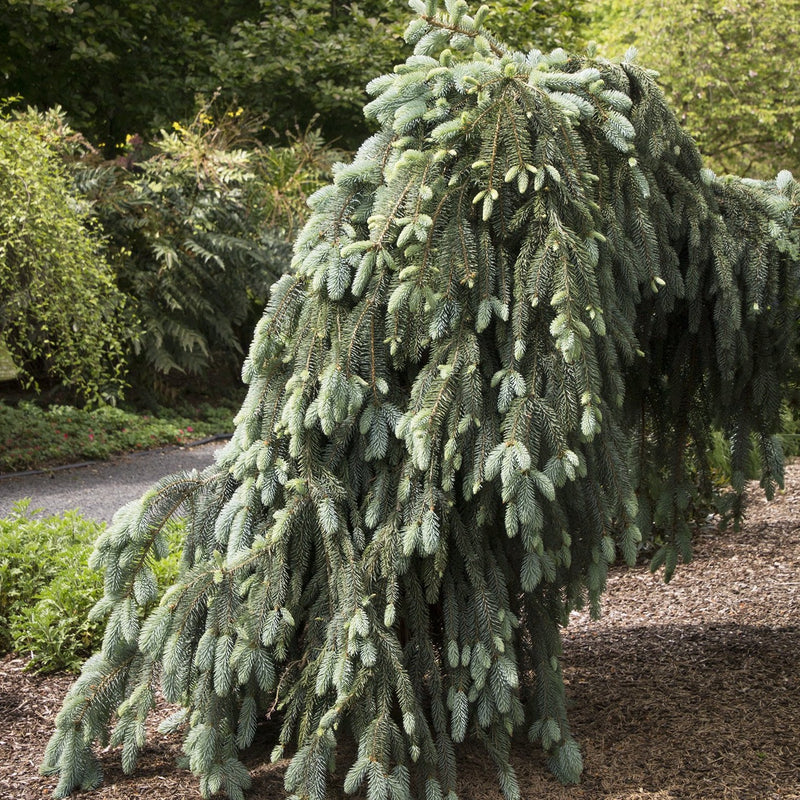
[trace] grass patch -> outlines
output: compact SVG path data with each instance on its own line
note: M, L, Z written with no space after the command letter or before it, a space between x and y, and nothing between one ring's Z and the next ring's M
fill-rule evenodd
M233 417L238 406L215 407L205 404L176 411L164 409L155 414L139 414L108 406L82 410L71 406L51 406L46 409L24 400L15 406L0 402L0 473L16 472L90 460L103 460L115 454L185 443L233 430Z

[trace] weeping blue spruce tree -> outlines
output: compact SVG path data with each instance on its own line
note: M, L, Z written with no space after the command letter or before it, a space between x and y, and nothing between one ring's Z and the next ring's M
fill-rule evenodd
M781 457L769 434L777 426L783 379L791 362L798 255L793 215L800 192L788 172L769 184L717 178L708 172L650 76L641 67L564 53L511 52L484 30L485 6L470 17L463 1L412 0L419 17L407 29L414 55L372 84L367 114L380 129L311 201L313 214L296 243L292 270L275 284L243 372L249 388L231 444L206 472L171 476L119 513L97 543L93 564L105 570L105 595L93 613L108 620L102 651L88 661L66 699L45 757L44 771L59 774L58 798L101 781L92 742L120 744L124 770L133 769L157 691L184 709L173 722L185 730L185 752L205 798L219 791L240 799L250 779L237 753L252 743L260 718L279 709L283 725L272 758L293 753L284 782L293 798L325 799L338 739L352 736L358 749L343 786L375 800L457 798L457 744L469 737L485 744L507 800L520 797L509 748L518 733L542 744L560 781L578 781L582 755L567 726L559 633L572 608L598 608L608 568L617 553L632 563L643 535L664 542L655 559L670 573L689 549L688 519L709 485L706 452L711 429L724 428L731 440L735 490L741 490L750 447L760 448L767 492L781 480ZM188 520L180 578L159 598L150 564L165 553L164 525L176 514Z

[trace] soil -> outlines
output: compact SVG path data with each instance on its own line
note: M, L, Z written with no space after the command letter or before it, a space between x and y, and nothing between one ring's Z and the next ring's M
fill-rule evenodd
M709 527L697 531L694 561L680 567L669 585L645 567L617 568L611 574L600 621L576 613L564 636L564 670L571 704L570 721L583 750L585 770L581 785L562 787L550 776L538 747L519 740L513 758L524 800L684 800L800 800L800 464L787 467L787 490L768 504L753 486L746 522L738 533ZM38 800L51 794L56 779L38 776L37 768L71 675L36 676L25 671L25 658L7 656L0 664L0 795L11 800ZM181 739L152 734L134 775L122 775L117 752L102 753L105 781L98 790L75 795L83 800L181 800L200 797L196 778L175 765ZM459 752L460 800L502 800L494 773L481 747L467 745ZM265 764L274 723L266 723L257 746L244 756L253 775L252 800L282 799L285 762ZM331 798L342 798L341 790L333 787Z

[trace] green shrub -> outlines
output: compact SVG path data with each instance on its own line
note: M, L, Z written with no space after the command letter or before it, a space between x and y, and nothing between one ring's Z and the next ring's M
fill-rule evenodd
M80 516L77 511L69 511L62 516L40 517L30 508L30 500L23 500L15 506L11 515L0 520L0 651L13 651L30 657L30 667L42 672L62 669L76 670L87 656L102 643L103 625L89 616L89 612L103 594L103 574L89 568L88 560L95 540L105 526ZM176 522L170 529L167 539L171 544L169 557L152 564L159 586L167 586L175 579L179 558L176 545L183 534Z
M30 402L23 402L13 407L0 402L0 473L35 469L86 460L103 460L117 453L143 450L165 445L182 444L232 430L233 409L229 406L213 407L205 404L192 408L183 408L183 415L173 410L159 409L157 415L132 413L116 407L106 406L83 410L70 406L54 406L44 409Z
M318 129L309 128L287 135L286 143L280 146L265 146L256 148L252 154L256 180L253 185L255 190L248 201L258 208L270 229L287 241L292 241L305 221L308 211L307 199L329 180L332 175L334 164L346 158L346 153L326 143Z
M64 662L77 663L96 640L97 628L84 623L74 624L73 618L85 619L89 609L102 593L102 577L85 566L91 542L98 536L104 526L80 517L77 512L68 512L61 517L40 518L30 508L28 499L15 505L12 515L0 520L0 645L3 651L16 650L27 653L35 649L25 639L25 625L33 622L39 633L31 633L39 645L46 643L48 662L60 658ZM60 638L57 627L69 627L72 640ZM44 618L39 618L37 611L51 612ZM45 597L61 607L58 612Z
M327 180L340 151L326 145L317 132L309 130L290 138L283 147L263 147L254 138L261 125L239 109L218 112L213 119L206 107L189 125L176 124L147 147L138 136L129 137L123 154L115 161L98 161L98 151L67 125L61 109L0 119L0 189L6 189L0 205L0 332L22 374L33 383L61 379L75 385L73 393L91 399L118 394L124 369L137 397L174 396L174 376L210 376L219 383L237 384L244 352L264 305L268 287L290 265L292 237L305 218L307 198Z
M115 284L113 272L101 253L100 238L87 223L89 209L71 192L69 179L60 157L52 145L54 117L30 112L11 118L0 102L0 333L23 378L36 388L45 383L63 382L74 395L91 400L120 393L123 383L123 341L132 338L124 311L124 298Z
M780 414L780 431L776 436L786 459L792 459L800 456L800 415L796 401L783 403ZM715 431L712 436L708 453L708 460L714 483L719 486L726 486L732 478L731 461L731 447L729 439L720 431ZM763 466L761 456L754 440L753 447L749 453L745 463L744 474L747 479L754 480L760 477Z
M238 380L243 355L266 298L268 287L290 265L291 249L288 239L296 225L306 197L320 186L330 166L327 151L319 139L297 142L286 148L263 149L253 142L254 126L240 120L245 116L240 110L224 112L214 120L205 109L187 126L177 123L149 146L155 152L144 158L146 147L137 137L129 138L126 156L97 166L81 162L75 165L76 184L90 200L97 220L107 235L107 253L115 266L118 287L129 297L143 328L137 347L135 386L146 389L145 383L173 373L227 375Z
M10 621L11 650L31 658L30 667L42 672L61 670L77 671L85 658L102 642L103 625L89 618L89 612L102 594L102 576L85 565L91 548L88 544L75 548L76 560L71 568L64 567L37 595L33 604L21 606L12 615Z
M786 459L790 459L800 457L800 386L797 381L799 376L795 375L793 379L789 395L782 408L781 415L781 428L779 436ZM800 368L800 353L797 361Z

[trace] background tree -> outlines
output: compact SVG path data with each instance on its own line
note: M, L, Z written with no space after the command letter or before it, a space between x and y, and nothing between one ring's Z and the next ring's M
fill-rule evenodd
M712 0L665 2L658 0L611 0L597 9L590 31L610 57L621 55L631 44L639 50L638 61L661 72L659 80L671 104L714 170L769 179L780 169L800 170L800 142L795 135L800 106L800 67L793 56L800 48L800 2L794 0L731 2Z
M115 144L123 143L127 134L137 133L148 137L177 119L188 120L195 114L195 96L201 76L206 76L218 37L224 37L236 21L256 12L257 0L235 0L225 3L179 0L166 4L151 0L118 3L99 0L80 0L64 11L55 11L41 4L0 3L0 96L21 96L26 103L46 109L60 104L68 114L71 124L104 148L107 155L113 156Z
M90 660L64 703L43 769L61 774L56 796L100 780L90 743L100 738L122 745L123 768L133 769L157 686L184 707L185 751L204 793L242 797L249 778L236 753L253 742L259 717L277 705L284 714L275 756L294 746L285 786L297 797L323 800L338 739L352 734L358 747L343 788L375 798L455 798L455 745L470 734L485 744L506 799L520 796L509 756L513 731L523 729L549 753L551 770L564 782L579 780L582 757L569 731L560 662L560 630L572 609L588 603L595 612L616 550L632 562L642 532L660 526L667 541L657 557L671 574L680 552L688 554L687 516L705 475L708 431L717 424L730 427L736 465L758 439L768 492L781 477L781 460L768 434L777 424L783 374L792 357L791 309L799 257L794 216L800 189L787 172L771 183L715 180L645 69L584 57L511 51L484 30L485 6L472 17L459 0L442 9L429 0L406 32L416 52L390 74L372 81L368 115L380 129L312 200L313 215L296 242L293 269L275 285L245 366L250 389L228 449L206 473L169 477L119 514L98 542L93 563L106 569L105 594L94 614L109 617L102 651ZM179 506L188 510L181 576L159 600L149 562L165 552L163 526Z
M363 88L373 76L387 71L402 58L406 2L306 0L288 3L265 0L237 0L225 3L176 1L169 4L143 0L121 4L96 0L8 3L0 3L0 96L21 95L25 102L42 108L62 105L73 124L111 156L127 135L137 133L148 139L176 120L185 122L194 115L197 93L209 98L219 90L223 106L241 105L254 115L268 115L270 128L282 138L287 130L305 129L316 116L321 116L323 136L343 147L355 148L369 131L361 110L367 98ZM495 18L500 32L522 47L532 42L543 50L557 45L578 47L583 17L571 2L526 0L522 3L495 3Z
M489 4L491 28L502 41L520 50L538 49L546 52L559 47L575 52L582 52L588 41L588 35L594 15L594 5L572 0L520 0L509 2L496 1Z
M220 42L216 50L208 88L223 86L223 94L252 111L267 114L269 125L280 135L298 125L304 129L317 115L325 137L340 146L354 148L369 131L362 110L366 98L364 87L370 78L387 70L400 59L404 46L402 35L405 15L404 4L380 2L344 3L339 0L306 0L300 3L286 3L262 0L259 13L233 27L230 38Z

